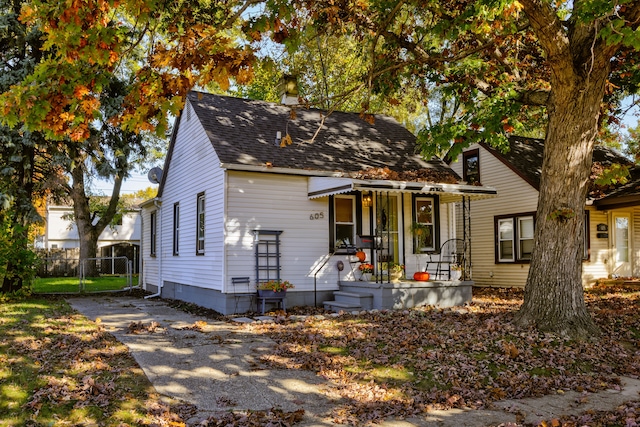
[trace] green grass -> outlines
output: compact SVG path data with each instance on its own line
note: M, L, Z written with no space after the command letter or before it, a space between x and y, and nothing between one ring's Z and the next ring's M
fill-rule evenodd
M81 289L78 277L41 278L36 279L32 289L32 293L72 293L83 292L114 291L126 288L128 285L126 276L114 275L116 276L104 276L85 279L83 288ZM137 275L134 275L132 280L134 287L137 283Z
M151 425L169 425L169 420L177 414L172 408L161 402L141 370L124 345L118 342L100 326L73 311L66 302L58 298L45 299L33 297L19 300L3 298L0 304L0 427L27 426L98 425L108 427Z

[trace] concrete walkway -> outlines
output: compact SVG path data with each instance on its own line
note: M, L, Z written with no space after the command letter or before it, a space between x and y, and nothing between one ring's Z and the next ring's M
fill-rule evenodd
M189 423L196 423L218 413L233 410L266 410L279 406L283 411L305 410L304 421L296 426L332 426L330 414L333 407L339 403L339 397L331 394L331 385L311 372L296 370L281 370L267 367L260 362L261 355L268 354L274 343L266 337L247 333L239 325L195 316L170 307L161 300L130 297L90 296L68 298L73 308L94 321L98 318L105 329L126 345L157 391L162 395L192 403L200 410ZM438 426L442 427L473 426L519 425L524 422L536 425L541 420L548 420L564 414L579 414L589 410L612 410L625 401L640 399L640 380L622 378L623 388L594 394L567 393L535 399L508 400L495 403L495 410L455 410L431 412L425 417L402 420L387 420L380 426ZM129 334L129 325L133 322L142 322L146 325L156 322L158 327L153 333ZM201 332L186 328L197 321L207 322Z

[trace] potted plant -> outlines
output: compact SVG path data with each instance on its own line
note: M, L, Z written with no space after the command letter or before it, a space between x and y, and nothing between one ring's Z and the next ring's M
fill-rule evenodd
M360 278L361 281L369 281L370 277L374 270L374 268L373 264L367 263L362 263L358 268L361 273L361 277Z
M266 282L261 282L257 287L258 292L260 296L277 296L285 293L287 289L296 287L288 281L274 280L270 280Z
M404 264L399 264L394 262L390 262L392 263L389 263L389 275L392 282L397 282L403 277L405 268Z
M427 240L431 234L431 226L427 224L417 222L413 222L410 226L410 232L413 234L415 242L416 249L419 253L421 248L427 246Z
M458 279L459 281L462 276L462 265L461 265L457 263L454 263L450 265L450 272L451 280L457 281Z

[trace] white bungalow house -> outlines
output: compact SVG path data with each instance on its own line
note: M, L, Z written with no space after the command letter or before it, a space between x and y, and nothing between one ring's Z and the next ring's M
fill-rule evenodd
M327 116L320 110L192 92L175 126L162 174L157 198L143 203L143 287L155 295L187 301L227 314L255 309L255 300L245 295L255 293L256 284L269 280L287 280L296 286L287 292L286 305L320 305L327 301L330 308L390 308L432 303L447 305L462 303L471 298L470 280L418 282L407 280L391 284L388 273L393 262L405 266L406 278L425 268L429 253L438 252L442 242L452 238L469 239L457 230L455 219L463 202L467 206L472 200L496 196L494 188L467 185L440 159L424 161L418 153L414 135L390 117L376 116L373 124L352 113L335 112ZM356 248L366 249L366 262L374 265L374 275L364 281L353 253ZM426 233L416 238L409 229L416 222ZM436 263L429 268L435 273Z
M106 227L100 235L97 244L99 257L117 257L126 256L133 264L133 273L138 273L139 267L141 228L140 210L136 208L122 215L121 221L116 225ZM66 204L57 204L47 203L44 211L45 223L43 233L36 237L36 248L48 251L63 250L75 250L79 248L80 242L77 228L73 220L73 207Z
M473 236L470 249L473 279L477 286L524 286L527 278L531 253L542 162L543 140L517 137L511 137L509 151L503 152L482 143L473 145L466 149L451 166L466 182L492 186L498 190L498 197L491 200L475 202L471 216L471 232ZM586 221L586 234L583 267L583 283L586 287L600 278L638 276L640 272L640 188L638 171L633 168L629 184L619 186L599 187L592 182L588 197L585 201ZM593 155L593 176L597 176L597 170L615 163L631 166L631 162L614 150L602 147L595 147Z

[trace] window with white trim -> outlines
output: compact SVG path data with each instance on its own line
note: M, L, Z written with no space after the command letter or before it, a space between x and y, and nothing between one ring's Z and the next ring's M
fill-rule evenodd
M509 216L503 216L495 217L496 261L498 263L518 262L527 263L531 260L534 243L535 219L535 214L531 212L530 213L516 214ZM589 211L585 211L583 245L583 260L589 260L589 254L590 242L589 235L589 224L590 220Z
M412 231L414 242L415 253L431 251L435 249L434 239L435 211L435 201L433 197L414 197L414 222L412 226Z
M334 196L334 225L335 247L337 250L355 245L355 231L356 227L355 216L355 196Z
M173 255L179 255L179 203L175 203L173 207Z
M205 251L205 197L204 193L200 193L197 197L197 230L196 255L203 255Z
M513 229L513 218L506 218L504 219L499 219L497 222L498 259L499 262L512 262L515 260L513 246L514 241L513 238L514 234Z
M495 217L496 241L496 262L530 262L534 240L534 213L524 213L506 216Z

